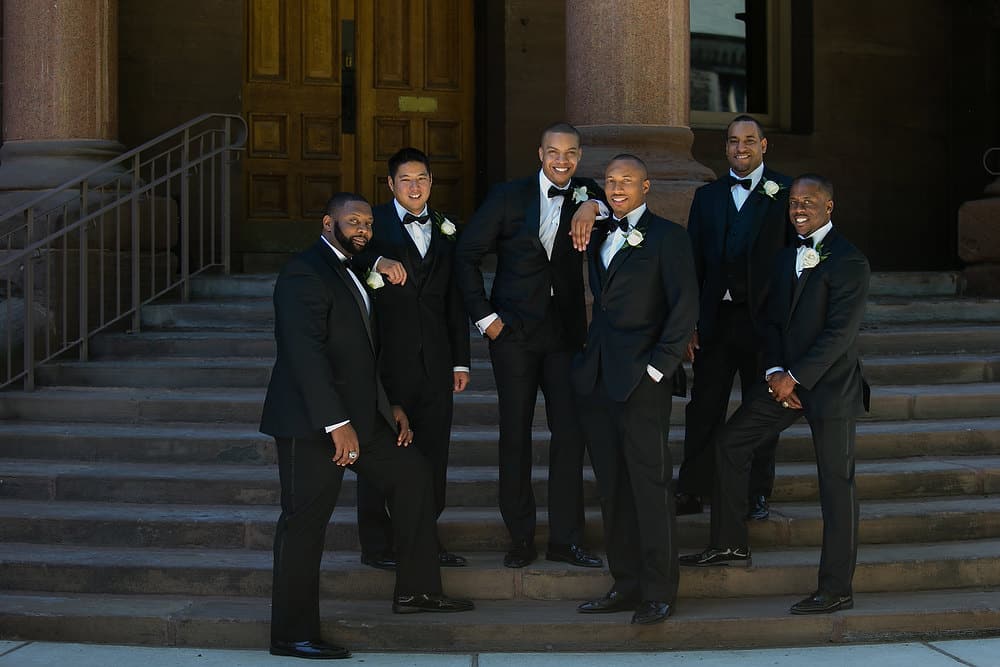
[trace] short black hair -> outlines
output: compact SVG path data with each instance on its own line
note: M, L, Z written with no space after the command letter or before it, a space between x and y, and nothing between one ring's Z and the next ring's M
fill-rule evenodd
M747 114L739 114L731 120L727 126L726 135L727 141L732 126L738 123L745 122L753 123L756 126L759 138L761 139L765 138L764 128L758 120Z
M418 162L423 164L430 176L431 172L429 159L423 151L413 147L404 147L391 156L388 161L389 178L394 179L399 168L403 164L409 162Z
M351 202L361 202L370 205L366 198L358 194L349 192L338 192L331 196L328 200L325 207L325 214L334 217L342 207Z
M616 161L627 161L632 162L640 167L643 171L645 178L648 178L648 168L645 162L636 155L628 153L621 153L616 155L609 161L608 165Z
M544 145L544 136L550 133L570 134L575 136L579 144L582 141L580 131L569 123L564 121L560 121L550 125L543 130L540 136L540 145Z
M833 184L830 180L816 173L804 173L794 178L791 184L793 186L799 182L806 181L814 183L820 187L818 188L827 195L828 199L833 200L834 194Z

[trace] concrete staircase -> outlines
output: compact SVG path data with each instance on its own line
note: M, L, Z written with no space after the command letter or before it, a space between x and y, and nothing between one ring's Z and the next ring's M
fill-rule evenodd
M541 562L520 571L501 565L507 537L496 507L496 401L486 348L474 339L473 389L457 397L448 508L440 523L448 547L471 558L469 568L444 570L447 592L477 599L477 612L452 616L394 616L389 609L393 575L360 566L354 512L354 476L348 473L341 503L332 520L323 572L325 635L359 650L575 650L739 647L997 634L1000 624L1000 301L959 298L951 274L876 274L862 340L866 371L874 387L873 411L859 426L857 449L862 521L855 610L821 618L791 617L786 608L814 588L821 526L808 426L795 424L782 438L772 517L752 525L753 568L683 569L677 614L664 625L642 628L628 626L629 614L587 617L574 613L578 601L605 593L611 581L606 573ZM269 276L199 279L191 303L147 306L141 334L109 334L94 342L92 362L59 362L42 369L38 391L0 393L0 638L201 646L266 647L268 635L271 547L279 491L273 443L255 430L273 352ZM681 552L706 545L708 514L679 519ZM599 549L603 538L592 475L587 469L587 540ZM538 410L536 491L543 504L546 451L543 410ZM676 464L681 456L683 400L675 400L671 444ZM547 541L544 511L537 544Z

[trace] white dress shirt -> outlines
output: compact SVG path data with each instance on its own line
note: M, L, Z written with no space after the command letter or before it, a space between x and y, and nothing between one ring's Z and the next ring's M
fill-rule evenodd
M742 177L737 175L730 168L729 175L733 178L744 180L748 177L751 181L751 185L750 189L746 189L738 184L731 185L731 192L736 209L739 211L748 199L750 194L757 188L763 178L764 166L763 162L746 176Z
M417 248L421 258L425 257L430 245L432 234L432 221L428 220L428 222L423 224L412 222L402 225L405 229ZM393 202L397 213L398 219L402 222L406 214L410 212L405 209L395 198ZM420 216L429 215L428 207L425 205L420 213L415 215Z

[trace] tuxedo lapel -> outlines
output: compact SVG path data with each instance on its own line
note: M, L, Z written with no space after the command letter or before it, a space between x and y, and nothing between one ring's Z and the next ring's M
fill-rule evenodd
M351 277L348 274L348 270L332 250L328 247L324 241L320 240L322 255L324 259L340 280L344 281L358 308L365 326L369 342L374 353L376 348L372 329L371 318L361 293Z
M713 205L714 210L711 218L715 233L713 240L715 244L715 251L718 257L724 260L725 248L726 227L728 216L727 212L728 208L732 202L732 195L730 187L720 187L719 196L716 197ZM719 182L723 185L727 182L723 180Z
M531 235L533 240L533 244L544 253L544 248L539 238L540 226L540 208L541 202L538 182L537 179L532 181L526 186L525 199L525 233Z
M609 283L614 275L635 249L634 247L625 242L613 256L608 268L605 284ZM645 239L648 222L647 218L648 214L648 209L636 224L634 229L642 234Z

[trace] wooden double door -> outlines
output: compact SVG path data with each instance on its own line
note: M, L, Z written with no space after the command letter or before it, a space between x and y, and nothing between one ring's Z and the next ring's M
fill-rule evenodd
M246 223L267 230L254 234L261 251L291 249L281 240L301 236L284 223L309 222L308 229L315 232L327 198L336 191L360 192L375 205L392 197L386 185L387 159L402 146L415 146L430 155L434 179L431 204L461 219L470 214L474 203L474 0L246 0L246 61L243 108L250 129L245 167Z

